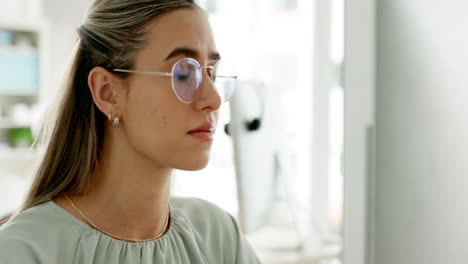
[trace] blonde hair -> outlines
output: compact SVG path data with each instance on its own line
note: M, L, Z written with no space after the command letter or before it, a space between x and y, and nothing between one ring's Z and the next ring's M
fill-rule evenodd
M103 139L106 117L94 104L87 80L89 72L95 67L100 66L108 69L117 68L132 69L136 54L144 45L147 31L147 25L162 14L181 8L201 8L192 0L95 0L90 6L87 17L84 23L78 30L79 39L74 52L70 70L58 108L57 116L49 132L42 130L46 145L45 153L40 163L33 182L18 213L34 206L50 200L55 196L62 193L73 194L85 191L89 183L90 174L97 166ZM119 77L124 78L128 76L124 73L118 73Z

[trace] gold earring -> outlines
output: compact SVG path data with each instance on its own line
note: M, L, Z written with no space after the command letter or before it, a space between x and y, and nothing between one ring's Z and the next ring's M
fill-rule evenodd
M108 117L109 121L114 128L118 128L120 123L119 117L116 115L114 115L111 111L108 115Z

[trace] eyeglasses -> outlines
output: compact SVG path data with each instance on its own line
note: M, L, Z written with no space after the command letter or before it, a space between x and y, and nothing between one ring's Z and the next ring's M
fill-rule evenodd
M223 102L228 101L234 93L237 77L233 67L230 63L220 60L219 60L212 66L205 66L201 67L197 60L190 58L183 58L176 62L172 67L171 72L150 72L121 69L113 69L114 72L120 72L151 75L172 77L172 88L179 100L185 103L191 103L202 82L202 69L206 69L207 73L214 85Z

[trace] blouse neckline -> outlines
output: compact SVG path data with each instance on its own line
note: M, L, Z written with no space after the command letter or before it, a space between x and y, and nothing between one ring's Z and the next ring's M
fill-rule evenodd
M165 234L158 238L152 240L141 242L132 242L120 240L112 237L104 233L99 230L93 228L88 224L75 216L59 205L52 200L48 202L53 206L54 210L55 209L63 216L64 216L78 225L85 230L89 232L93 232L114 242L123 244L132 245L145 244L158 242L166 240L169 237L173 236L174 231L174 227L177 221L177 217L174 216L176 211L169 200L169 225L168 230Z

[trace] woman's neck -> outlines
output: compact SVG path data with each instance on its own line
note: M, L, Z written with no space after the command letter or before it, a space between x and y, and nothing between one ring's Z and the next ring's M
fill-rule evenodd
M172 169L168 168L155 168L150 161L136 155L125 155L121 152L116 150L108 151L104 149L101 155L98 168L90 175L90 188L86 193L78 195L71 195L70 197L79 209L91 220L104 231L123 237L144 239L157 236L161 231L162 227L167 219L167 207L169 199ZM64 201L57 200L59 205L63 205ZM75 217L82 218L74 212ZM66 206L61 206L69 210Z

